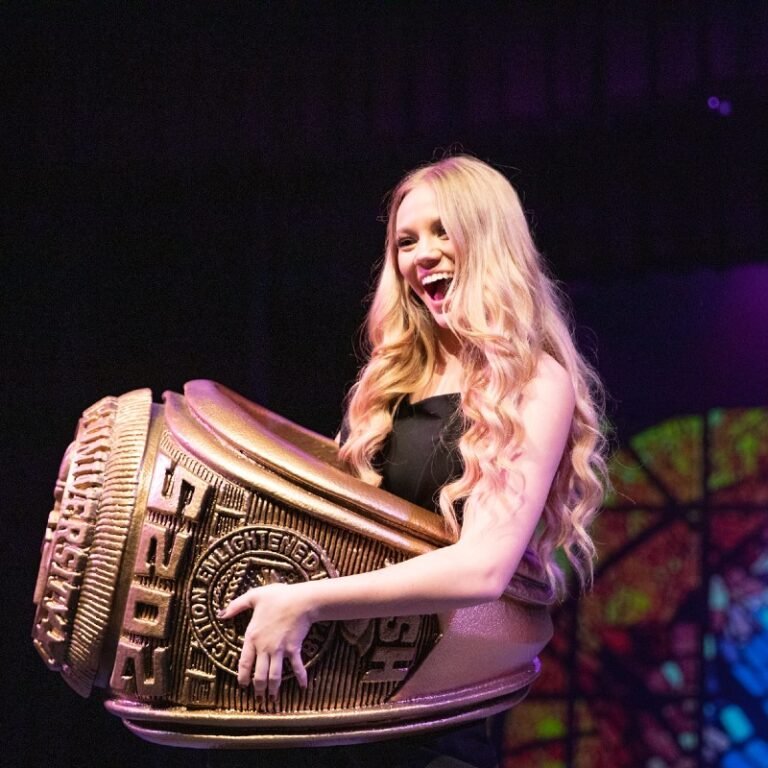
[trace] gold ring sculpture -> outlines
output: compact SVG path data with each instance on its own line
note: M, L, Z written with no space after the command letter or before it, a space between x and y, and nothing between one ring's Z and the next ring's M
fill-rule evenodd
M34 644L49 668L60 672L72 689L87 697L95 686L108 689L105 707L141 738L175 746L237 748L327 745L372 741L459 724L511 708L524 697L539 670L538 655L553 631L548 611L552 598L533 555L528 555L499 601L431 616L407 616L313 624L301 650L310 677L307 689L299 688L286 665L278 698L264 702L237 684L236 671L247 619L219 620L216 612L247 589L268 583L323 579L377 569L449 543L439 516L349 476L337 458L337 445L208 380L187 383L183 395L166 392L163 405L154 404L147 388L100 400L85 411L62 461L47 526L35 594Z

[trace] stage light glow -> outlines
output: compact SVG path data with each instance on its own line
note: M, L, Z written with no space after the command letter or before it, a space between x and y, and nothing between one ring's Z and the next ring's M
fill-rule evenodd
M735 742L739 742L743 741L750 737L754 731L752 725L741 708L735 705L731 705L723 709L720 714L721 721L727 732Z
M722 99L717 96L713 95L707 98L707 105L710 110L719 112L718 113L722 116L726 117L731 115L733 110L733 106L731 101L727 99Z

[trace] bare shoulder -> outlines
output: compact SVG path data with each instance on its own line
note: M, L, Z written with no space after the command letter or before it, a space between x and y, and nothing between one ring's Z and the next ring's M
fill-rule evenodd
M575 404L575 394L571 377L567 370L549 354L543 353L539 358L534 376L525 388L524 399L529 404L536 403L542 405L548 405L559 410L572 411Z
M547 477L547 489L564 449L573 420L576 400L573 383L567 370L551 356L543 354L537 364L536 372L524 389L520 406L520 412L526 433L526 455L536 466L535 472L543 472L543 476Z

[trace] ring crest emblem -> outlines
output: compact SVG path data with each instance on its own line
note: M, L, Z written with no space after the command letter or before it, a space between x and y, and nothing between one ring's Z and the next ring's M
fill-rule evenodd
M261 525L239 528L216 540L200 558L194 569L189 594L189 612L193 633L200 649L219 667L235 675L249 615L241 615L232 620L219 620L216 614L233 600L250 589L276 583L290 584L335 577L339 574L325 552L313 541L299 532L283 527ZM333 629L333 622L320 622L312 626L302 646L302 657L306 667L318 659L331 640ZM284 668L284 677L293 675L290 666L286 661Z

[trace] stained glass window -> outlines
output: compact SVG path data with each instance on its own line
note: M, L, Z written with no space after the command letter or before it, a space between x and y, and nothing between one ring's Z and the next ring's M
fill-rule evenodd
M593 593L562 605L555 613L555 639L542 655L543 671L529 698L506 718L503 766L518 768L764 768L768 765L768 409L715 409L701 415L671 419L638 433L615 454L610 467L614 489L593 530L600 555Z

